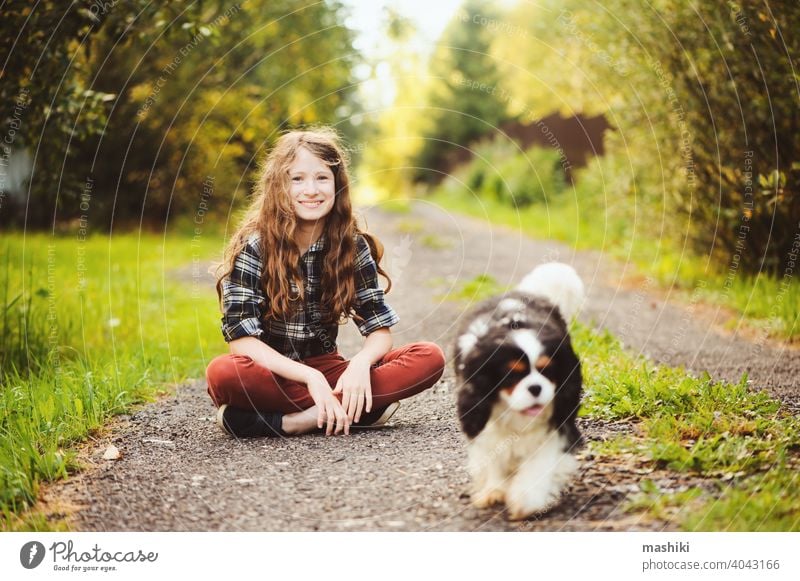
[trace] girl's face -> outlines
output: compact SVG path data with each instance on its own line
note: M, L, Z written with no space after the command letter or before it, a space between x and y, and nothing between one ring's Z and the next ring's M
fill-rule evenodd
M335 180L333 172L327 164L304 147L300 147L288 171L290 182L290 195L297 220L299 226L314 226L331 212L335 199Z

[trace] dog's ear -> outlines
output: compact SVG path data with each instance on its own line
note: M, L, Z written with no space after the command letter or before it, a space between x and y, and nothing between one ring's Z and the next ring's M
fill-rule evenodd
M462 429L469 439L473 439L483 430L490 416L492 404L490 400L490 396L484 393L480 393L471 386L467 385L459 391L457 402L457 409Z
M580 447L583 443L582 437L576 425L576 419L581 400L582 386L582 376L580 360L574 352L568 338L561 343L555 356L558 360L556 381L558 396L555 400L554 411L551 421L553 427L561 432L568 439L570 449Z
M470 349L466 353L458 352L457 361L460 365L462 374L469 377L485 374L491 374L495 373L497 365L511 359L520 358L521 352L517 346L507 343L505 329L498 332L484 337L475 348Z

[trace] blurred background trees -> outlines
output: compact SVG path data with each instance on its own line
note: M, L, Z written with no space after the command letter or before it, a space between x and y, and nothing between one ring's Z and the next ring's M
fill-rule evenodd
M426 138L409 156L409 181L437 182L450 172L473 178L485 174L486 159L517 188L506 197L511 204L559 194L558 180L543 191L541 180L530 170L527 181L518 172L526 164L508 161L514 152L504 145L476 150L484 159L463 170L453 167L453 148L474 148L480 141L514 142L530 167L543 167L524 141L512 135L528 135L537 127L548 134L546 119L603 116L610 127L601 143L586 132L586 149L604 153L566 180L587 224L615 216L620 241L643 235L678 249L687 247L721 271L782 272L800 235L800 78L797 66L800 55L800 4L792 0L691 2L687 0L654 0L644 3L633 0L543 0L539 2L498 3L469 0L450 23L429 63L430 86L420 131ZM546 148L559 150L573 136L555 131ZM498 197L497 179L490 186L474 188L474 195ZM573 171L585 162L565 159ZM457 161L468 163L469 155Z
M35 4L13 0L4 3L0 35L5 60L0 83L2 224L59 229L91 213L92 228L161 223L169 216L191 217L196 212L209 177L226 195L209 210L223 219L248 190L257 161L280 130L311 123L333 123L354 143L360 138L361 182L395 193L427 188L451 174L468 177L475 193L516 205L548 204L549 197L576 200L586 225L603 216L619 241L658 228L658 243L689 248L721 269L780 272L791 253L800 227L800 106L798 70L800 6L795 0L745 0L699 3L686 0L607 0L542 0L537 3L466 0L430 52L408 50L416 23L391 9L381 27L385 52L377 56L354 50L355 32L346 26L348 9L335 0L306 5L288 0L173 2L79 0L68 5L46 0ZM353 74L359 68L392 72L394 97L390 106L365 99L366 76ZM476 148L483 160L468 168Z
M225 188L225 197L210 209L224 219L232 199L240 199L250 188L250 179L263 151L282 129L316 123L331 123L352 138L351 116L358 111L351 71L359 59L352 49L353 32L344 26L343 7L337 2L323 2L305 6L286 0L220 1L155 3L144 0L122 2L81 0L74 3L6 1L0 31L4 58L0 117L5 120L3 134L16 133L5 155L7 168L0 222L36 228L61 228L89 213L93 230L136 225L161 225L168 216L194 215L201 201L203 182L213 179L217 187ZM20 94L25 106L16 105Z
M416 179L435 183L459 160L463 160L462 149L477 138L494 132L502 122L509 119L506 101L497 93L501 86L498 68L489 52L492 33L483 23L496 19L498 12L489 3L478 0L467 0L445 30L430 63L430 81L427 92L428 107L421 132L424 141L421 149L415 159ZM430 168L438 169L441 173L431 172Z

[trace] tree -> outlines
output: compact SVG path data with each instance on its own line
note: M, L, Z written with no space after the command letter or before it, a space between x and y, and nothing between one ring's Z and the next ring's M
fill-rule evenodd
M37 150L29 189L30 202L13 213L3 208L1 219L41 227L83 219L88 209L91 224L98 229L143 223L158 224L178 213L197 213L205 180L212 176L218 190L232 196L240 189L247 194L256 162L281 130L311 123L333 123L346 133L351 129L348 118L357 109L350 74L357 59L352 50L352 32L343 25L343 6L333 1L304 6L287 0L252 0L240 4L222 0L163 3L140 0L125 3L74 2L66 9L53 2L39 2L35 8L18 3L1 24L4 45L13 47L15 31L23 31L3 76L13 95L31 77L38 83L30 88L31 103L55 102L38 117L26 110L27 133L17 146ZM47 68L31 72L40 54L47 56ZM216 203L219 216L227 215L229 203Z
M800 4L791 0L752 0L699 3L682 0L609 0L601 4L592 0L545 0L534 7L521 3L506 17L531 33L525 38L498 37L492 49L500 64L503 82L513 101L543 116L548 108L570 112L604 113L615 128L606 138L606 156L616 160L605 167L627 175L605 175L606 183L629 182L630 188L606 192L616 200L622 198L644 212L644 224L663 219L678 245L688 241L698 255L712 257L722 270L781 271L788 262L800 225L800 118L796 113L800 97L797 74L800 40L792 32L800 26Z
M77 0L68 4L45 0L32 5L25 1L10 0L4 3L0 39L5 58L0 87L0 114L5 126L4 158L7 163L29 152L31 159L30 178L26 187L13 198L8 196L0 211L1 221L36 227L54 226L60 213L78 207L90 176L79 161L81 152L105 131L110 109L118 97L114 92L101 91L92 85L92 72L89 65L95 40L102 34L114 37L121 35L146 37L155 32L154 22L169 21L180 7L163 5L145 0L135 0L122 6L90 0ZM195 13L192 6L180 8L186 23Z
M429 121L423 133L426 142L416 160L418 180L437 182L461 149L482 136L492 134L499 124L508 119L507 104L498 91L501 87L499 70L490 53L492 30L488 23L497 22L497 13L488 3L478 0L468 0L459 14L454 17L443 34L430 65L432 79L428 101L430 110L423 112Z

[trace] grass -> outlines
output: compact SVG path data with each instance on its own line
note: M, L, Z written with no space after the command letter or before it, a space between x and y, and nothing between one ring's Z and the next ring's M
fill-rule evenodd
M446 300L459 301L467 301L470 305L485 299L508 290L508 288L499 284L497 280L490 275L482 274L463 282L446 295Z
M451 248L452 244L448 241L440 237L433 234L425 234L420 239L420 243L424 246L431 249L436 250L443 250Z
M406 219L402 219L397 221L396 227L396 231L402 234L415 235L421 234L424 229L424 224L418 220Z
M630 512L643 511L660 520L670 522L686 518L685 515L702 505L702 491L697 488L691 488L675 492L666 493L650 480L644 479L640 485L642 492L627 504L626 509Z
M0 294L4 295L2 370L0 377L0 501L3 529L16 527L16 516L35 504L40 483L65 477L78 468L73 447L108 419L158 395L184 379L200 376L210 355L225 349L219 332L216 299L212 286L191 272L175 275L176 268L202 264L219 251L219 240L212 237L168 236L129 234L79 239L15 233L4 236L5 259Z
M746 532L795 531L800 530L800 499L795 493L800 482L800 473L795 466L794 470L774 470L750 478L740 486L726 490L719 500L710 500L698 511L685 514L684 527L690 531L718 530Z
M573 333L574 342L583 362L586 392L581 415L612 420L628 420L637 424L637 436L622 436L593 446L596 454L614 455L625 452L643 457L655 467L715 480L717 490L714 495L694 487L677 494L664 495L653 483L645 481L641 495L628 506L629 510L646 510L658 517L689 502L691 509L677 511L678 525L687 530L800 531L800 504L793 493L800 481L800 420L781 409L780 403L764 391L754 392L747 390L746 376L737 384L713 381L708 376L694 377L682 369L656 365L648 360L625 352L618 340L606 332L596 332L576 323Z
M382 202L380 206L381 210L392 213L401 215L410 214L412 207L410 201L400 198L393 198Z
M680 240L674 239L656 224L649 223L623 204L593 207L597 202L579 202L576 196L561 192L551 196L546 203L539 203L522 208L515 208L490 197L477 197L466 188L450 180L433 192L427 200L453 211L486 220L492 224L512 227L538 239L558 239L578 249L600 251L626 263L635 265L638 272L651 278L662 287L674 291L685 300L705 302L730 308L739 314L728 323L733 327L745 324L758 330L762 336L795 341L800 339L800 280L793 276L787 281L765 275L751 276L735 271L731 274L724 266L712 264L687 252Z

